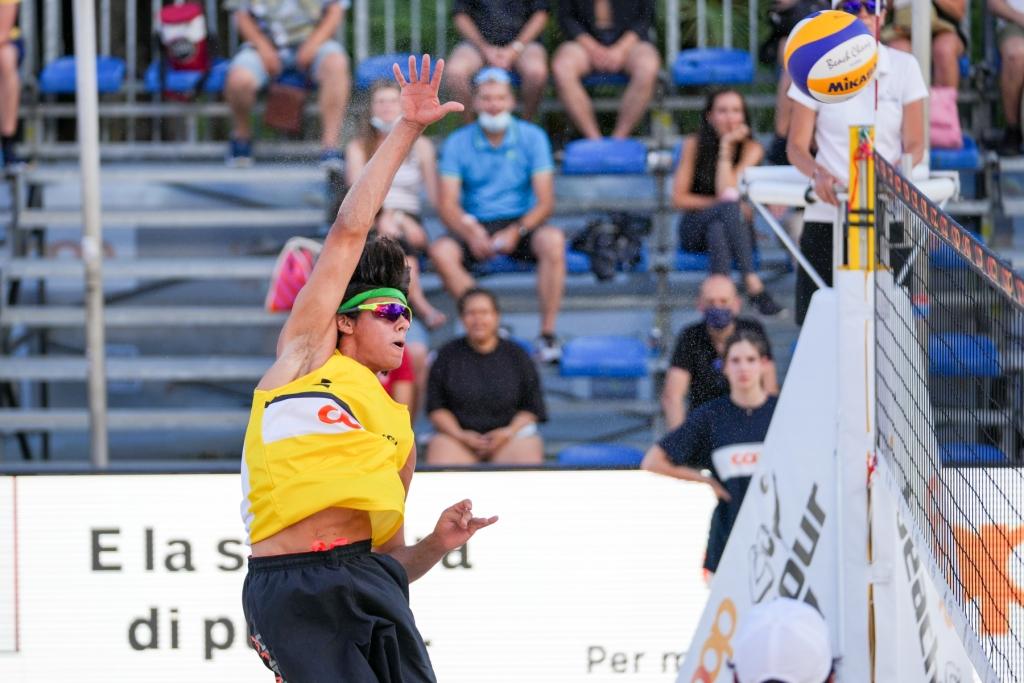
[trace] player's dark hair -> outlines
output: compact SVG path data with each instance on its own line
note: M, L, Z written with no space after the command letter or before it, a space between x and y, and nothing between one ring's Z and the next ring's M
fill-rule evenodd
M406 254L397 240L388 237L371 238L366 244L360 257L359 261L342 298L343 302L360 293L374 289L385 287L396 288L408 296L409 274L405 261Z
M762 358L767 357L769 354L767 342L764 336L756 331L748 329L740 329L735 332L726 340L724 349L723 358L727 357L732 346L741 342L747 342L751 344Z
M469 299L476 296L483 296L489 299L496 312L500 313L501 309L496 294L488 289L480 287L473 287L466 291L457 301L457 309L460 316L462 316L466 305Z

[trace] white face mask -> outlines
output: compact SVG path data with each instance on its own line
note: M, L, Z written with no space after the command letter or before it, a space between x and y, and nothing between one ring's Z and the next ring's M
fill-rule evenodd
M378 131L384 133L389 133L394 128L397 121L387 122L380 118L373 115L370 120L372 127Z
M505 111L496 115L492 115L485 112L478 113L478 121L481 127L488 133L499 133L505 131L511 122L512 118L511 112Z

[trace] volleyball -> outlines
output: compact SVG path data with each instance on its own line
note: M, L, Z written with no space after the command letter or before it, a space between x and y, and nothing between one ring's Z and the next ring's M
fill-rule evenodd
M838 103L851 98L863 90L875 77L878 58L876 39L861 20L856 16L843 11L823 10L809 15L797 24L789 34L784 55L784 64L796 86L808 96L823 103Z

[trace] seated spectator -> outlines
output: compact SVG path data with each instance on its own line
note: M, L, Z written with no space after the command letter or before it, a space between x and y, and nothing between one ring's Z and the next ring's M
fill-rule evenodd
M959 26L966 12L967 0L932 0L931 6L932 64L932 85L958 88L960 76L959 58L965 53L968 39ZM912 52L911 38L912 0L893 0L893 21L882 29L882 41L890 47L906 52ZM859 6L865 6L869 14L875 13L875 0L844 0L839 7L853 14L857 13Z
M18 68L24 53L24 48L17 22L20 0L0 0L0 164L6 169L14 168L23 162L15 153L15 139L18 123L18 113L21 85Z
M755 332L745 330L734 333L725 343L723 373L728 379L730 393L696 408L680 427L669 433L646 452L641 468L679 479L708 484L718 499L711 521L704 566L706 573L715 574L760 456L777 400L765 391L764 384L770 360L764 338Z
M1000 84L1006 128L1003 139L997 150L1001 156L1016 156L1020 154L1022 142L1021 121L1022 97L1024 97L1024 3L1019 0L988 0L989 10L999 19L997 39L1001 60Z
M740 619L738 628L732 642L732 656L730 664L734 675L734 683L770 683L783 680L788 683L832 683L836 679L828 625L818 611L805 602L790 598L780 597L752 606Z
M422 209L421 192L425 191L429 201L436 206L438 189L436 155L432 142L426 137L420 137L413 147L413 151L398 170L378 216L373 230L377 235L393 237L402 245L410 272L409 300L415 314L429 328L436 328L445 322L446 316L431 305L423 292L420 282L419 257L425 254L428 246L428 237L422 225ZM358 126L358 136L347 145L345 169L346 185L352 186L373 154L401 116L400 89L394 80L377 82L371 89L369 106L361 116Z
M729 275L734 260L741 273L748 298L762 315L776 315L782 310L772 298L754 268L752 226L740 207L739 179L746 168L759 164L764 155L763 146L752 138L745 100L741 94L731 88L714 92L708 96L697 134L690 134L684 141L679 165L674 176L672 197L675 208L685 211L680 221L679 244L687 251L708 253L711 273Z
M286 2L279 0L231 0L235 8L234 19L241 38L245 41L231 63L225 87L225 97L233 113L233 128L228 157L229 165L246 166L252 164L252 132L250 115L257 93L285 71L295 70L304 74L318 84L321 125L321 162L328 166L341 166L339 138L350 92L349 62L344 49L335 38L351 0L309 0Z
M379 373L379 378L384 389L393 400L408 407L411 420L415 421L421 399L422 389L426 388L423 378L428 350L424 344L416 342L407 342L400 366L391 371Z
M649 40L654 13L654 0L563 0L559 5L559 23L566 40L557 50L553 58L552 69L559 97L577 129L585 138L598 139L601 135L591 100L582 83L583 78L592 73L626 73L629 77L629 84L622 96L620 111L611 137L624 138L629 137L646 112L653 95L661 63L659 52Z
M471 465L485 462L499 464L540 464L543 459L543 445L536 423L546 421L546 411L538 372L526 352L516 343L499 337L500 312L496 296L488 290L476 288L467 291L458 301L459 314L467 335L450 342L440 349L429 373L427 396L428 415L437 432L430 442L427 452L427 463L434 465Z
M441 177L439 213L450 234L438 239L430 247L430 256L449 294L457 299L476 284L469 270L503 253L517 260L537 263L537 289L541 312L540 337L537 344L539 360L552 363L560 358L560 345L556 335L556 321L563 295L565 276L565 237L561 230L545 224L554 207L553 161L548 136L540 127L513 117L515 98L507 71L487 67L476 76L473 104L479 118L451 134L443 146L440 165Z
M454 25L463 39L455 48L446 63L445 75L454 99L465 104L464 116L468 122L472 118L471 85L472 76L483 67L489 66L516 72L521 80L520 91L523 107L523 117L528 120L533 119L537 112L548 79L547 52L539 40L549 17L549 0L522 0L510 3L504 0L455 0L452 11Z
M696 308L704 315L703 320L685 328L679 334L665 380L661 402L667 430L673 430L683 423L687 413L687 402L691 411L708 402L729 394L729 385L722 371L726 340L736 333L747 332L759 335L765 340L764 388L768 394L777 395L779 391L776 369L764 327L755 320L739 317L740 302L734 283L723 275L712 275L702 283Z

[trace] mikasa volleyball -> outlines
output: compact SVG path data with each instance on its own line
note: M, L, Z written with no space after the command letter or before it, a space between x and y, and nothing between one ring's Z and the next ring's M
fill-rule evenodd
M823 103L838 103L853 97L871 82L875 75L878 57L876 39L857 16L842 11L824 10L809 15L795 26L789 35L784 55L784 63L790 74L793 82L802 92Z

